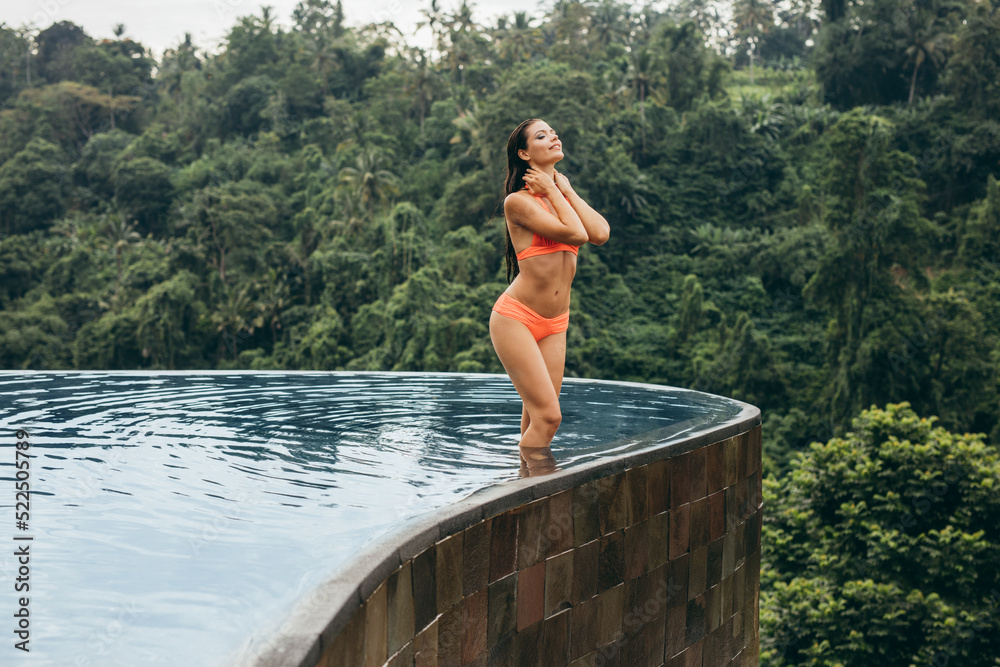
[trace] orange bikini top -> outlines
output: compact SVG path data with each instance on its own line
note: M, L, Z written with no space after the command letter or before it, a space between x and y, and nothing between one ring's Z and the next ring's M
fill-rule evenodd
M533 233L531 245L524 250L516 254L517 261L527 258L542 255L565 251L571 252L575 255L578 254L578 246L555 241L546 237L542 236L537 233ZM549 212L552 212L545 200L539 195L532 195L541 202ZM531 194L529 189L525 186L525 190Z

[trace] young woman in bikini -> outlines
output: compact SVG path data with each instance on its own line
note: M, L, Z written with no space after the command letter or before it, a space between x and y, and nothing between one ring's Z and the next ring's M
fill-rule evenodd
M578 247L588 242L599 246L608 240L610 229L606 219L591 208L572 188L566 177L555 170L555 164L564 157L561 143L555 131L542 120L529 118L518 126L508 138L504 209L506 221L506 250L508 287L494 305L490 320L490 336L497 354L522 400L520 452L523 466L531 473L554 471L554 460L549 447L562 419L558 398L563 378L571 287L576 269Z

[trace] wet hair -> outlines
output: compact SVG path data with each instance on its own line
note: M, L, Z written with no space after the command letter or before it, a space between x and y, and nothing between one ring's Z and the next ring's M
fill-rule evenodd
M504 182L504 197L525 187L524 176L529 167L528 162L520 158L518 151L527 149L528 137L528 127L541 119L532 118L524 121L518 125L510 135L507 142L507 164ZM506 273L508 285L519 272L518 262L511 239L509 229L505 223L505 243Z

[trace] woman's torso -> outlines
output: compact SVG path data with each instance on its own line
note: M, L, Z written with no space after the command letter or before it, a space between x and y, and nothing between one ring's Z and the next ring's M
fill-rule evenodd
M571 285L576 271L577 255L567 250L524 258L518 262L519 272L505 292L543 317L555 317L563 314L569 309ZM532 245L534 233L525 227L507 222L515 250L520 252ZM524 194L532 199L533 205L544 206L539 200L529 194ZM554 211L546 199L545 204L550 212Z

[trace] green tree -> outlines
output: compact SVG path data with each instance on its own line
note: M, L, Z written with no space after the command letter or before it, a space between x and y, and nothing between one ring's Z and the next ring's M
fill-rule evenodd
M902 270L918 282L922 275L920 262L926 252L930 229L929 223L920 213L922 183L914 175L915 159L891 147L895 127L883 118L856 109L841 116L827 132L825 162L822 173L827 194L823 219L832 236L828 249L804 291L811 303L827 312L831 318L828 333L829 359L834 378L830 386L830 407L835 420L842 420L871 401L872 374L883 370L866 363L865 340L902 293L893 272Z
M46 228L65 212L64 198L68 190L67 168L65 155L59 147L42 139L32 139L26 147L0 166L0 219L6 234L19 233Z
M845 436L810 445L809 451L795 458L785 478L764 480L764 504L771 509L765 515L762 538L761 621L761 660L772 666L862 664L906 667L915 664L994 666L1000 643L1000 621L995 612L1000 602L1000 548L992 530L1000 516L1000 460L978 435L952 433L935 424L935 418L919 418L906 402L863 411Z

